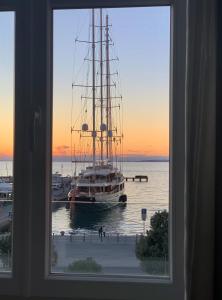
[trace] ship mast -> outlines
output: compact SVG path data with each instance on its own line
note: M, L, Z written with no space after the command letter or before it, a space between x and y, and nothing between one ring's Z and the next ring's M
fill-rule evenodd
M100 94L101 100L100 98L101 104L101 108L100 106L101 114L101 134L100 140L101 142L101 162L103 162L103 127L102 129L103 123L103 20L102 7L100 10L100 83L101 87L100 90Z
M107 160L110 160L112 157L112 132L111 113L111 105L110 100L111 102L110 95L110 70L109 51L109 24L108 15L106 15L106 117L107 129L106 152L107 156Z
M92 133L93 143L93 168L95 168L96 154L96 128L95 123L96 119L95 112L95 104L96 106L95 99L96 101L95 92L95 22L94 9L92 9L92 103L93 121L93 129Z
M116 135L117 129L113 130L112 125L112 108L119 107L119 105L115 106L112 106L112 98L123 98L121 97L111 97L111 87L114 86L116 87L115 83L111 84L110 78L118 72L111 74L110 69L110 61L114 60L118 60L118 58L110 59L109 47L111 39L109 33L109 18L106 14L106 20L103 26L103 12L100 8L100 22L99 26L96 26L95 21L95 9L92 9L92 28L90 41L80 40L76 38L76 42L92 44L92 54L91 58L84 58L92 63L92 85L74 84L73 82L72 87L79 87L92 88L92 96L81 96L81 99L92 99L92 127L90 131L87 123L82 124L82 129L75 129L71 126L71 132L84 132L80 137L92 137L92 160L88 161L93 163L93 169L96 165L96 141L100 140L100 157L102 165L106 157L107 162L113 163L113 141L121 137ZM97 60L95 51L96 43L100 43L100 53L99 57L100 67L100 81L99 85L96 85L96 65ZM100 130L97 130L96 121L96 102L99 98L100 102L99 108L100 110ZM95 28L100 26L100 37L99 41L95 41ZM100 97L96 96L96 88L100 88ZM115 132L115 136L113 136L114 130ZM102 77L105 76L106 80ZM85 158L83 162L86 162Z

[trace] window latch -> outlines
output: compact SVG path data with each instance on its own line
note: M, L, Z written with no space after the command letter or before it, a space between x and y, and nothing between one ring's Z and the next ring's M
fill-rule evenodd
M36 147L38 142L39 130L41 123L41 110L42 109L38 108L34 110L32 116L31 124L30 141L31 141L30 150L32 152L34 151Z

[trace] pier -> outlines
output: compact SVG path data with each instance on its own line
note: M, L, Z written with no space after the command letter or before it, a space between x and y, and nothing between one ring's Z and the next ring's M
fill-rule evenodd
M129 176L125 177L126 182L127 181L133 181L134 182L136 181L139 182L137 181L142 182L143 181L148 182L148 176L144 175L137 175L133 177L127 177Z

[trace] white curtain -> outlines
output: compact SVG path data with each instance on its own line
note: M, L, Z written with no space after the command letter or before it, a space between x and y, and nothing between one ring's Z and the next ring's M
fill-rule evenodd
M187 139L186 143L187 149L187 211L186 221L187 223L187 255L186 259L187 291L187 300L213 300L214 268L214 217L215 197L214 193L215 185L215 116L216 112L215 108L216 104L216 0L188 0L188 34L187 39L188 43L187 54L187 88L186 103Z

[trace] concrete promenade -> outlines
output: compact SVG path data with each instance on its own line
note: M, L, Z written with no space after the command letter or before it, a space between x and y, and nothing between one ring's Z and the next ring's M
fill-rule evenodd
M135 250L136 236L124 236L116 234L117 235L107 235L101 239L98 235L80 235L60 236L56 236L52 239L54 247L57 253L57 263L53 270L54 271L64 271L67 266L71 263L78 260L82 259L86 259L88 257L92 257L97 263L101 265L104 273L112 273L121 274L128 273L126 274L133 273L144 274L140 267L140 261L136 258L135 254Z

